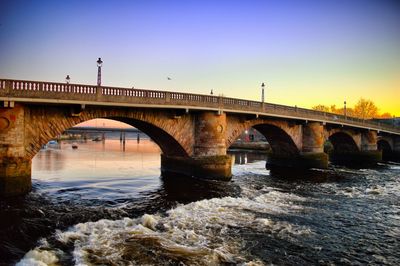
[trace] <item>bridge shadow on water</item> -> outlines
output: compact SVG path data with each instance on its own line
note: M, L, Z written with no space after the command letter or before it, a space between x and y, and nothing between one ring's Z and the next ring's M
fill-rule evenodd
M295 182L318 183L325 183L338 182L342 181L346 178L343 174L343 172L353 173L357 173L364 172L365 169L372 170L382 170L387 169L387 164L384 162L380 163L374 164L373 165L364 163L330 163L327 169L298 169L281 167L277 167L265 166L269 171L269 177L273 180L283 180L286 182Z
M240 187L232 182L199 179L197 178L190 178L186 176L179 175L173 174L164 174L161 178L162 182L162 186L161 190L163 195L167 201L175 201L181 203L187 203L200 200L213 198L218 197L233 196L238 196L240 193Z
M268 177L274 180L282 180L286 182L304 182L319 183L333 181L337 180L341 178L340 174L335 172L335 167L331 164L328 169L303 169L280 166L275 166L268 164L268 160L269 152L263 152L247 150L230 150L228 153L235 156L235 164L244 164L251 163L259 161L265 161L265 173L268 173Z

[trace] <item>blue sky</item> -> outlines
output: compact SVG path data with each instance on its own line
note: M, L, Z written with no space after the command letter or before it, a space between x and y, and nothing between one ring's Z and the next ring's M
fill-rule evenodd
M96 61L99 56L103 59L103 85L132 87L200 93L209 93L212 88L216 94L254 100L260 100L260 83L265 82L267 86L266 99L270 102L308 107L318 104L341 104L346 99L350 107L361 97L373 100L381 110L400 115L398 100L400 96L400 1L347 0L303 1L130 1L19 1L3 0L0 4L0 77L33 80L63 81L68 73L74 83L96 84Z

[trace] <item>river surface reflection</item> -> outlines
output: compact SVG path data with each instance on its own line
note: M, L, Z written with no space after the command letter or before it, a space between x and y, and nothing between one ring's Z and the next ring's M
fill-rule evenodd
M82 200L106 198L110 201L121 197L125 198L136 197L141 191L148 191L160 187L160 180L158 177L160 173L160 149L155 143L148 139L142 139L139 143L135 140L127 141L124 148L123 143L118 140L109 139L104 141L90 141L77 143L79 149L72 149L72 141L66 141L62 142L57 146L49 147L39 152L35 157L32 163L32 179L40 181L41 193L48 193L50 197L68 190L67 199Z
M171 176L160 177L160 151L157 145L148 139L142 139L139 143L135 140L127 140L125 150L120 140L107 140L103 143L90 141L78 143L78 149L72 149L71 142L63 142L57 147L49 147L39 152L32 163L33 191L28 196L0 201L0 259L4 265L59 265L217 265L237 264L258 265L278 264L293 265L350 265L359 264L400 265L400 165L394 163L382 164L376 169L354 169L332 166L327 170L313 170L308 172L270 171L265 169L266 155L235 150L234 176L231 182L208 181Z

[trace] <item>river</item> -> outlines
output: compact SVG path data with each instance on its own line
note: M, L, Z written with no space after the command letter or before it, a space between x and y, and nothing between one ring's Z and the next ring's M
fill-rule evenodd
M160 177L160 151L157 145L148 139L142 137L139 143L133 138L126 141L125 151L119 139L107 139L105 143L90 141L78 143L78 149L72 149L70 141L64 141L57 147L48 147L40 151L33 160L32 167L33 190L28 196L0 201L0 259L3 265L99 265L295 265L358 265L362 264L383 265L400 265L400 164L392 163L381 164L375 169L352 169L331 165L328 170L314 170L307 172L273 172L265 169L265 155L248 152L235 152L232 182L223 182L174 177Z

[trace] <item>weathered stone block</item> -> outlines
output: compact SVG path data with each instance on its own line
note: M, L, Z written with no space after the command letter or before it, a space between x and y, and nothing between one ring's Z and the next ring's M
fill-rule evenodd
M324 137L323 129L324 131L324 129L322 124L317 122L310 122L307 124L302 126L302 135L303 133L302 140L302 152L307 153L323 153Z
M400 162L400 152L396 151L383 151L382 154L382 160L387 161Z
M326 169L328 166L328 155L325 153L311 153L301 154L294 156L289 156L277 155L272 153L268 156L266 166L268 168L280 167L281 168L291 168L308 169L313 168Z
M22 158L4 158L0 164L0 197L7 197L21 195L25 194L31 190L31 160L25 160Z
M354 167L370 167L375 165L379 162L382 161L382 151L375 150L375 151L371 150L369 151L337 152L333 152L329 155L329 159L332 163Z
M218 114L214 112L204 112L197 114L196 118L195 129L195 137L194 156L196 157L209 156L226 155L226 114Z
M228 155L210 156L196 157L192 158L184 157L172 157L161 155L161 173L175 173L180 175L184 175L194 177L206 179L220 180L229 181L232 176L231 170L232 162L232 156Z

